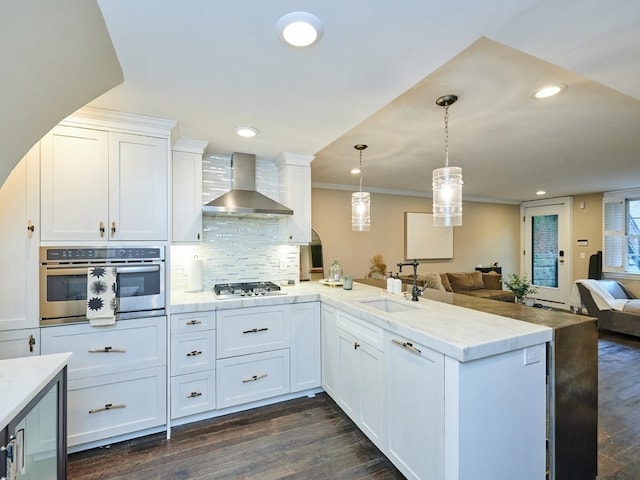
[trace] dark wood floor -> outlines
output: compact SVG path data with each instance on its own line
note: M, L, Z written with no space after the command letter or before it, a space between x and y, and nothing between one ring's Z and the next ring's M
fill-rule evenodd
M307 397L249 411L173 428L171 440L166 440L163 433L117 444L109 447L69 455L68 480L120 479L135 480L156 479L160 480L197 479L235 480L256 479L264 480L277 479L350 479L400 479L404 478L325 393L311 398Z
M169 442L160 434L70 455L68 475L69 480L125 479L131 480L230 479L238 480L255 479L333 479L400 479L404 478L382 454L366 438L325 393L312 398L306 398L174 428ZM601 332L599 343L599 397L598 480L640 480L640 339Z

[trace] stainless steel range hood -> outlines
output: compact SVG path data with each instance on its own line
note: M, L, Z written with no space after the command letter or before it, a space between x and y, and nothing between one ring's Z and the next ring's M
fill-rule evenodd
M232 180L232 187L230 191L215 199L203 206L203 215L215 216L221 214L233 214L243 216L293 215L293 211L285 206L256 191L255 186L255 155L243 153L233 153L231 158Z

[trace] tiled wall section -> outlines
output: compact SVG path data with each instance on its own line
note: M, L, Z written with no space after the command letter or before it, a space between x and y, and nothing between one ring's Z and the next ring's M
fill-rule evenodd
M196 256L203 261L203 289L207 290L217 283L248 281L279 281L292 280L299 281L299 247L280 243L280 218L263 219L229 216L218 216L216 217L203 217L203 240L201 245L171 246L171 289L177 291L186 290L188 281L186 265ZM203 204L221 195L229 190L231 185L230 157L213 155L206 155L203 159ZM278 168L271 162L256 160L256 189L274 200L278 200L279 192Z

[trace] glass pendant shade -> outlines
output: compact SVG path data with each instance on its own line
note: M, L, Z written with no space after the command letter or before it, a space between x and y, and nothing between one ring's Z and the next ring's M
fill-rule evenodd
M352 231L369 231L371 222L370 213L370 192L353 192L351 201L352 205Z
M447 167L449 166L433 170L433 226L462 226L462 169L459 167Z

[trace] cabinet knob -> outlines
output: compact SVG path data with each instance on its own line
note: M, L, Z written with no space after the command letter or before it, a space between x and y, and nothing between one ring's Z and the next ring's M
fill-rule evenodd
M357 350L358 347L360 347L360 344L356 342L354 342L354 350Z
M201 238L201 234L199 233L197 233L197 240L200 240Z
M27 230L28 234L28 238L31 238L34 232L35 228L31 220L28 220Z

